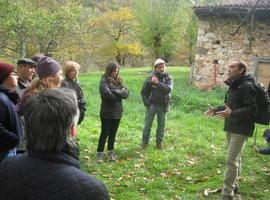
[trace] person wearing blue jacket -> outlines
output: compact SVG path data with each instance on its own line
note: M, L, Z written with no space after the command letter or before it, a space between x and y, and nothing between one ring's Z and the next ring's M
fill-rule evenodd
M266 129L264 132L263 137L267 143L269 145L266 147L260 147L254 146L254 148L253 148L256 153L259 153L265 155L270 155L270 129Z
M19 97L16 92L17 82L18 77L14 71L14 67L11 65L6 63L0 62L0 162L5 158L11 156L16 155L16 148L21 140L22 138L22 130L19 118L16 112L15 108L15 104L17 104Z

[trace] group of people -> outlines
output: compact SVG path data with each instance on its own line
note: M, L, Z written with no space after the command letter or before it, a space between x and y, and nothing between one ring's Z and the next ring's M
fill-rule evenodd
M93 177L87 175L79 170L78 160L79 156L78 144L76 140L77 130L77 125L83 121L86 109L83 92L78 81L80 65L70 60L64 64L65 80L61 78L62 69L59 63L50 57L38 55L30 59L20 59L17 64L17 73L12 65L0 61L0 189L0 198L8 199L26 198L30 196L34 199L110 199L109 194L105 186ZM253 134L255 126L255 116L257 111L255 81L251 76L246 74L247 66L242 60L235 59L231 61L228 67L228 78L225 82L229 87L225 97L224 105L215 108L211 106L205 113L209 116L217 116L225 119L224 128L228 144L225 175L221 198L223 200L234 198L234 194L238 192L238 183L241 165L241 154L247 141ZM98 142L97 151L97 163L104 162L105 155L104 150L107 141L107 155L110 161L116 161L116 155L114 151L114 147L117 131L122 117L123 109L122 100L128 98L130 92L123 84L119 71L119 65L113 62L108 64L100 80L99 89L101 100L100 114L101 124L101 131ZM154 64L154 72L145 81L142 87L141 96L146 109L144 126L141 144L143 149L148 147L153 119L157 116L156 149L163 149L164 132L167 113L169 109L170 96L173 86L173 79L166 71L166 62L158 57ZM255 151L264 154L269 154L270 148L253 147ZM268 128L263 135L270 144L270 132ZM17 152L24 152L26 147L27 153L15 156ZM50 187L49 180L53 180L55 187Z
M104 148L107 138L108 142L107 148L108 152L108 156L111 161L115 161L116 157L114 150L113 152L114 146L115 138L123 112L122 99L126 99L128 97L129 93L128 89L123 86L121 78L119 74L119 66L114 63L108 63L106 70L100 81L100 85L99 89L102 102L101 103L100 115L101 121L101 133L99 139L97 151L97 162L100 163L104 161ZM166 115L169 109L170 94L173 87L173 81L171 76L166 71L166 64L164 60L159 58L155 61L153 74L146 78L141 91L143 102L146 108L145 123L142 136L142 148L146 148L148 146L152 124L156 114L157 116L156 145L157 149L162 149L162 145L164 134Z
M94 199L103 200L110 199L107 189L103 183L81 171L79 165L79 151L76 139L77 131L77 124L83 120L85 105L82 91L77 80L78 71L80 67L78 63L69 61L64 64L66 78L62 82L60 64L52 58L45 56L35 56L31 59L25 59L19 60L17 70L11 65L6 63L0 62L0 172L0 199L12 200L19 199L38 199L42 200L53 199L79 199L83 200ZM25 135L26 146L21 145L20 152L17 156L17 149L24 139ZM26 149L27 153L23 153ZM36 78L33 77L37 74Z
M101 182L79 170L79 147L76 139L77 131L77 125L83 121L86 109L83 92L78 81L80 67L78 63L71 61L65 62L63 68L66 79L62 80L62 67L57 61L47 56L37 55L30 59L26 58L18 60L16 69L12 64L0 62L0 186L0 199L14 199L30 197L34 199L110 199L107 189ZM107 140L108 157L112 161L116 161L116 156L114 150L114 145L123 110L122 99L126 99L129 95L129 90L125 87L119 73L119 65L113 62L108 64L104 74L101 78L99 88L101 100L100 116L101 120L101 130L97 150L97 163L104 162L104 149ZM155 114L157 114L158 127L156 137L157 148L161 149L163 140L166 115L169 107L169 100L172 87L172 79L166 72L165 60L157 59L155 63L155 72L145 82L141 92L144 103L147 109L141 146L146 147L149 141L150 131ZM54 188L48 184L50 180L54 180Z

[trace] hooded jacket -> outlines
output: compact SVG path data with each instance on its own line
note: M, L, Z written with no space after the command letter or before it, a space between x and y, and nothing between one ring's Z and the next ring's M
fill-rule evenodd
M226 79L225 83L230 87L226 94L225 99L225 103L232 111L230 117L226 118L225 117L224 131L241 135L252 136L255 126L255 116L257 111L256 98L256 88L254 87L255 81L250 75L241 76L236 79L231 81Z

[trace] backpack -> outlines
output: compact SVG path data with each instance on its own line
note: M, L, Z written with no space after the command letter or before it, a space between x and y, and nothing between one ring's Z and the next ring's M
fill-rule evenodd
M269 93L265 91L263 85L260 83L256 83L258 84L254 84L254 88L256 89L257 93L257 100L256 98L257 104L257 109L258 107L257 113L255 117L255 123L256 123L264 125L269 125L270 117L270 102L268 94Z

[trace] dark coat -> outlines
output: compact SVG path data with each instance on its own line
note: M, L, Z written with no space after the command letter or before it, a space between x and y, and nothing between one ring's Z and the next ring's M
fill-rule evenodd
M60 86L69 88L75 92L77 97L79 110L80 110L80 114L79 118L78 123L79 124L83 121L86 109L83 92L78 82L74 80L66 79L62 81L62 85Z
M243 76L233 81L225 81L226 84L229 85L229 89L225 97L225 102L230 109L232 110L230 118L225 118L224 131L241 135L252 136L254 131L255 125L254 121L257 110L256 99L256 89L254 86L254 80L251 76L247 75L248 76Z
M122 103L122 99L126 99L129 95L129 93L128 89L124 87L121 83L116 83L110 78L103 76L102 76L100 81L99 90L102 102L101 103L100 113L100 117L107 119L120 119L122 116L123 108ZM125 88L124 89L124 90L121 89Z
M260 148L259 153L265 155L270 155L270 147L263 147L265 148Z
M22 130L19 118L16 112L14 104L18 103L18 97L17 93L12 92L6 88L0 86L0 152L3 153L16 147L22 139Z
M25 81L20 78L18 80L18 85L16 89L17 92L20 98L21 98L22 95L25 90L29 87L30 87L31 84L30 81Z
M141 95L143 102L146 107L150 106L152 104L161 105L164 109L164 111L168 111L169 109L170 94L173 87L173 82L172 78L169 74L165 73L164 74L156 73L155 74L160 82L156 85L151 82L152 75L146 79L143 86L141 91Z
M77 161L68 155L63 153L56 154L34 153L29 152L28 154L19 155L5 159L0 165L0 199L7 200L86 200L105 200L110 199L106 187L101 182L81 171Z

